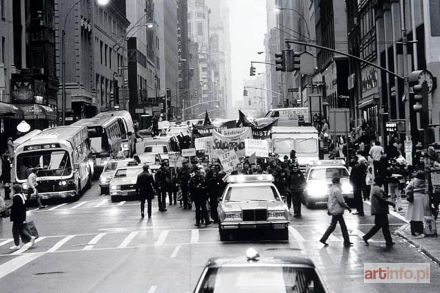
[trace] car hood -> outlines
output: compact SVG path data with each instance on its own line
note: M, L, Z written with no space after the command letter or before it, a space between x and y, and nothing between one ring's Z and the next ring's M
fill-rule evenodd
M284 209L285 207L284 203L280 201L248 201L246 202L226 202L221 204L222 208L226 211L240 210L247 209Z
M137 178L138 177L133 177L135 178L113 178L110 183L112 185L123 185L136 184Z

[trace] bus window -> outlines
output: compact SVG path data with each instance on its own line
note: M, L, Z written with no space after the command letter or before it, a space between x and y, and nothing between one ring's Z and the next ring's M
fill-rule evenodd
M72 168L70 158L68 152L63 150L56 150L52 151L48 151L42 151L30 153L22 153L17 156L17 165L21 167L17 171L17 175L18 179L22 180L26 179L30 172L30 168L37 168L37 176L66 176L71 174Z

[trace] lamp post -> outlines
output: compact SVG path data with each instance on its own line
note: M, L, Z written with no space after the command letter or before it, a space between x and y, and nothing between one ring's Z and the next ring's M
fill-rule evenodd
M61 63L60 61L61 66L62 92L62 124L65 125L66 107L66 82L65 77L66 73L65 68L66 68L65 63L66 63L65 44L65 30L67 21L70 14L73 10L81 1L82 0L78 0L72 5L66 14L64 18L62 29L61 38ZM97 4L100 6L105 6L109 4L110 0L97 0Z

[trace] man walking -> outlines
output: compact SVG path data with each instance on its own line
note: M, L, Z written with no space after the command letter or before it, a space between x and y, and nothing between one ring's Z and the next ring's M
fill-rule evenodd
M383 154L384 154L384 150L379 141L375 141L370 149L369 154L373 161L374 174L377 176L380 168L380 160Z
M218 223L219 219L217 210L218 204L218 199L221 197L222 193L222 180L219 175L217 171L215 170L210 178L208 179L207 184L207 188L209 199L210 210L211 218L213 219L214 223Z
M202 219L203 218L205 222L205 225L209 225L211 223L206 206L207 202L207 187L204 169L201 166L197 171L196 175L191 178L189 185L189 189L191 193L192 200L193 200L195 205L196 221L196 226L199 227Z
M167 211L166 206L166 196L167 192L170 192L171 186L171 174L168 167L166 162L162 162L161 167L157 172L155 176L157 188L158 190L158 199L159 211L163 212Z
M30 245L33 246L34 245L35 237L30 235L28 231L25 226L26 220L26 212L25 197L22 193L22 189L20 185L16 184L13 187L14 192L13 201L11 208L11 212L10 219L13 224L12 227L12 232L15 245L10 248L12 250L16 250L20 248L20 236L23 243L26 244L30 242Z
M41 203L41 199L39 196L37 188L38 185L36 171L35 173L35 168L31 168L30 171L30 173L27 179L27 183L29 187L29 191L32 193L28 195L30 197L34 194L38 205L39 210L40 209L47 207Z
M363 240L367 246L369 245L368 240L373 237L381 228L386 242L386 247L391 247L395 244L392 240L389 228L388 213L388 205L395 207L394 203L386 200L386 195L382 188L384 183L384 179L380 176L376 176L374 180L376 184L372 187L371 194L371 214L375 216L375 225L371 228L369 232L363 236Z
M301 217L301 198L304 187L305 181L304 175L302 173L297 163L290 164L290 171L288 183L289 185L289 191L290 195L288 195L287 200L287 204L290 211L291 203L293 203L294 217L297 218Z
M145 201L147 200L147 208L148 218L151 218L152 202L155 193L154 182L153 176L149 172L149 166L144 164L143 168L143 172L138 175L136 184L136 188L137 194L141 204L140 209L141 207L141 217L144 218Z
M328 246L327 240L330 235L335 229L338 222L339 222L341 230L344 240L344 246L348 247L352 245L350 241L348 232L343 216L345 208L351 213L351 209L346 203L343 198L340 183L340 178L335 176L332 180L332 184L328 200L328 214L332 216L331 224L330 225L320 240L325 246Z
M350 175L350 181L353 187L354 199L354 205L357 209L357 213L356 214L360 216L364 216L364 212L362 196L362 192L366 183L365 181L366 173L366 168L364 164L359 162L356 156L355 158L354 156L352 169Z
M178 175L178 180L182 194L182 198L183 204L184 209L191 209L191 202L190 204L188 193L189 195L188 186L191 176L190 174L191 172L188 166L188 161L184 161L183 164L182 168L179 170Z

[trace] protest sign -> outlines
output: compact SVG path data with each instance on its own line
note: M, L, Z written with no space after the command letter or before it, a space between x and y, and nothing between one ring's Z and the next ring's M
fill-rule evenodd
M230 150L230 151L225 152L220 155L219 154L219 159L223 168L226 173L230 173L231 172L237 168L237 166L240 162L238 158L237 154L234 150Z
M258 157L268 157L269 153L269 146L267 141L266 140L246 139L245 140L245 154L246 156L250 156L254 154Z
M194 148L191 148L187 149L182 149L181 152L183 157L189 157L196 156L196 149Z
M213 140L213 151L219 153L219 154L227 151L232 150L236 151L236 152L239 157L245 157L244 143L245 139L252 138L252 133L250 128L247 128L245 131L239 134L235 135L226 136L221 134L214 130L212 134Z
M248 127L244 127L242 128L237 128L223 129L221 133L226 136L232 136L239 135L246 131L248 131L249 128Z
M206 150L207 148L207 143L209 143L213 141L212 137L202 137L200 138L196 138L194 141L196 151L197 150Z

